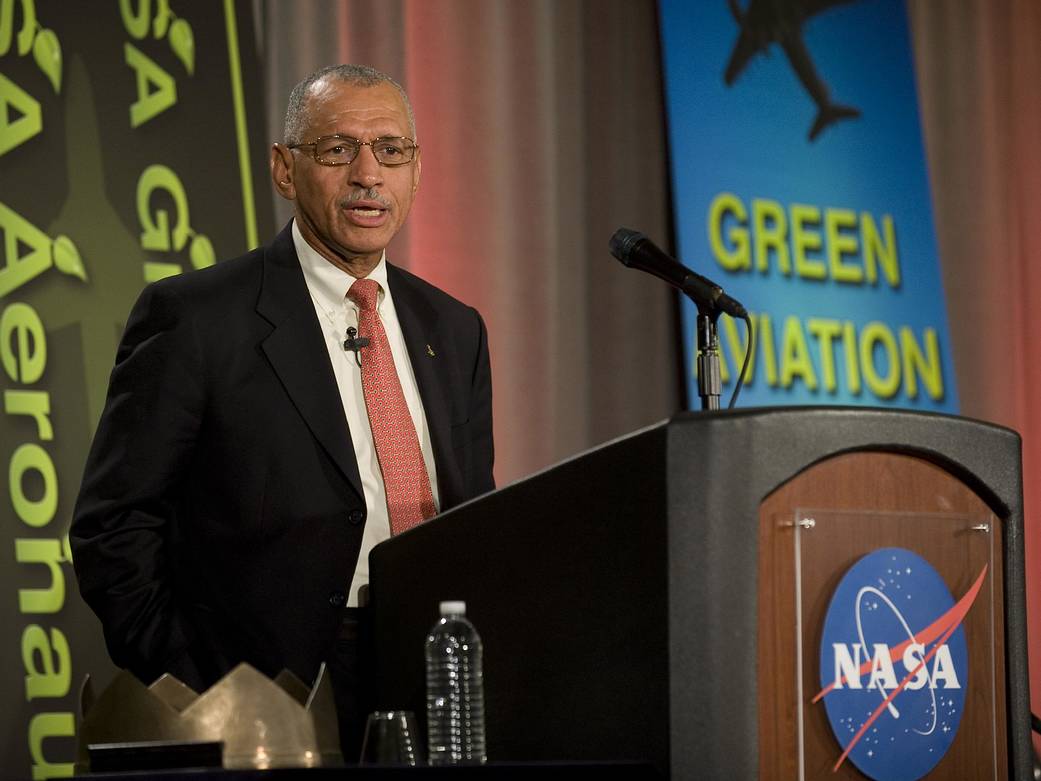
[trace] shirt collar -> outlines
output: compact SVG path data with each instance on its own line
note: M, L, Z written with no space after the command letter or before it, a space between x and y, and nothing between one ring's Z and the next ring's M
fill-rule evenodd
M294 218L292 228L292 233L295 249L308 287L312 295L319 304L330 313L341 312L346 294L356 278L328 261L306 242ZM367 278L375 280L380 286L379 300L382 304L388 293L386 254L385 249L379 262Z

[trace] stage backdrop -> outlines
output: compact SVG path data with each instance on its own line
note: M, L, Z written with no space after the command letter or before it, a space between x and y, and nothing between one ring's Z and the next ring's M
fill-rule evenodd
M634 227L667 244L668 222L654 0L532 0L256 0L264 11L265 71L273 114L269 139L280 138L281 115L289 87L314 67L347 60L372 63L401 78L417 107L424 146L424 180L405 246L418 251L395 255L485 312L494 361L498 480L507 482L618 434L664 417L678 407L672 357L671 300L658 281L623 268L607 255L607 239L619 225ZM1038 474L1041 361L1037 214L1041 214L1041 105L1035 85L1041 76L1041 5L1032 0L976 0L956 5L914 0L915 42L963 413L1013 426L1025 435L1025 475ZM118 278L140 287L143 261L164 254L141 251L136 206L110 200L120 206L120 232L104 242L58 228L76 241L89 281L50 268L13 292L0 295L0 315L13 302L29 303L48 324L46 371L29 386L0 371L0 390L45 390L52 440L43 440L29 416L6 413L0 427L0 459L7 464L19 445L35 440L54 460L59 490L55 519L44 529L29 527L14 514L7 487L0 498L0 526L9 558L0 571L4 626L0 752L5 774L30 775L29 731L36 714L59 714L36 723L37 734L73 711L72 696L27 700L21 638L27 624L68 629L68 612L26 618L19 610L19 590L47 586L48 568L15 562L16 537L62 538L104 382L95 385L95 401L86 402L86 372L107 376L119 327L133 294L113 303L96 334L107 345L95 368L80 345L92 307ZM12 30L12 43L0 49L0 134L20 115L8 97L10 80L40 103L44 132L0 154L0 201L46 231L58 218L53 183L15 162L58 132L63 145L73 47L108 49L119 62L112 79L99 72L91 80L91 93L116 92L120 106L114 117L94 109L90 120L101 127L125 127L137 80L123 61L125 42L133 43L176 79L179 104L197 89L224 90L216 108L205 106L186 139L172 129L151 152L158 163L193 143L200 154L230 128L233 92L226 74L189 76L165 39L136 39L124 30L116 0L88 4L37 0L40 28L55 30L64 56L64 83L59 94L18 40L26 3L1 1L0 31ZM217 257L239 251L238 239L223 245L225 232L244 231L238 178L213 168L214 192L190 189L191 226L211 237ZM213 52L221 52L226 31L220 0L198 3L170 0L171 9L190 23L201 59L204 16L216 27ZM251 96L252 42L243 29L239 36L249 131L258 125ZM105 655L66 631L76 677ZM67 563L59 566L66 612L77 598ZM258 239L272 235L264 225L271 198L258 195ZM829 71L824 75L838 101L859 105ZM732 285L706 253L690 263ZM1038 562L1037 522L1028 515L1029 560ZM70 754L58 738L44 746L55 762ZM769 68L785 56L776 47L752 67ZM152 123L189 120L176 105ZM41 496L40 477L28 472L25 489ZM222 200L213 225L201 205ZM1032 670L1041 672L1041 643L1033 644ZM101 273L110 253L122 276ZM82 609L80 619L93 637L96 620ZM198 179L188 166L174 169L184 181ZM20 337L9 329L4 341L12 353ZM236 4L240 26L253 6ZM1033 481L1026 483L1028 513L1035 493ZM801 114L799 132L806 133L812 116ZM1041 686L1034 685L1035 709L1041 712ZM254 170L256 192L269 191ZM734 26L724 32L730 46L737 34ZM250 155L265 157L250 140ZM463 210L468 230L457 230Z
M756 345L742 397L743 405L835 403L957 411L958 405L932 217L906 13L902 0L820 3L814 12L801 10L807 4L732 0L692 3L681 0L661 0L661 23L677 243L681 259L740 299L752 313ZM724 315L719 324L725 397L733 386L747 345L744 327ZM690 404L698 403L694 359L695 307L684 299L684 337Z
M71 775L79 687L87 671L106 685L112 673L97 622L78 597L66 535L91 435L100 413L119 335L133 301L144 283L244 252L273 233L264 137L254 132L264 115L251 3L130 0L70 4L56 0L3 0L0 4L0 340L3 413L0 425L0 459L4 464L0 504L0 541L8 561L0 570L0 626L4 627L0 651L0 766L5 776L39 779Z

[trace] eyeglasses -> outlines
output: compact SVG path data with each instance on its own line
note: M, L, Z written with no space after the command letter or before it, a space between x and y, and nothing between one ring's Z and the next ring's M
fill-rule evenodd
M366 142L344 135L331 135L318 138L311 142L287 145L291 149L312 146L312 155L317 163L328 166L337 166L349 164L356 158L363 146L369 146L377 162L382 166L395 167L412 162L415 157L418 147L412 139L405 137L379 137L370 142Z

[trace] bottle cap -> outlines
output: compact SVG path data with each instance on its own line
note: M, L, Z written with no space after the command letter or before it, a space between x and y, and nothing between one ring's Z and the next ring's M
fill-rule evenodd
M441 616L461 615L465 615L466 611L466 605L465 601L441 601L439 607Z

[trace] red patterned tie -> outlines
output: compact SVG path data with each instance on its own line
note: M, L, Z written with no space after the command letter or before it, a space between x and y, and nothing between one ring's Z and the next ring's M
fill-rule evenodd
M402 390L387 337L377 311L378 283L370 279L357 279L346 295L359 306L359 336L370 341L361 351L362 361L361 369L363 392L377 455L384 481L392 536L413 527L436 514L428 475L415 427Z

